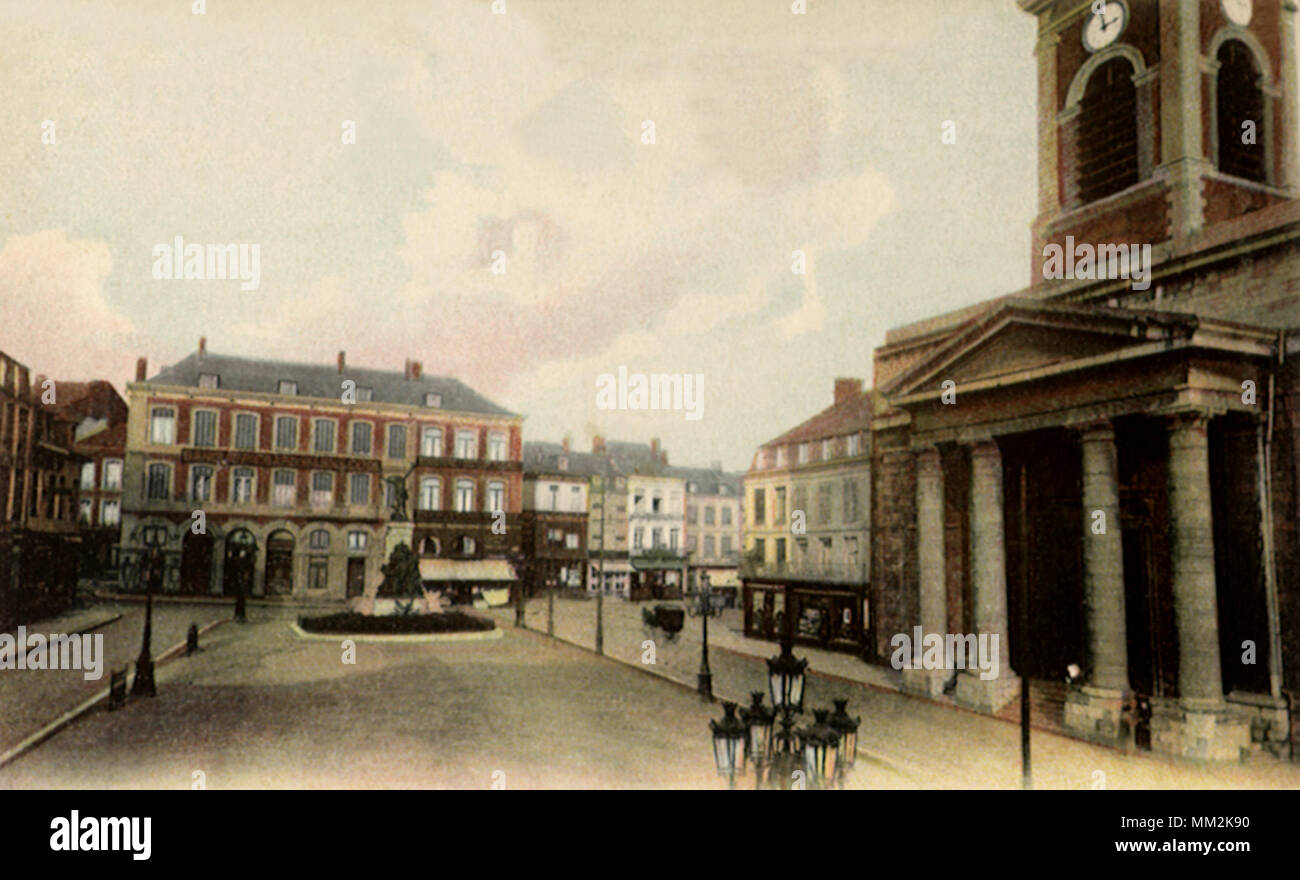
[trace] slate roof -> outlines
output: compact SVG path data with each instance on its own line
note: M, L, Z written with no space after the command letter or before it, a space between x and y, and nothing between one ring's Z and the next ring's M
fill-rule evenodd
M569 474L579 477L588 477L605 474L611 467L605 456L586 452L571 451L565 454L562 444L543 441L525 441L523 452L523 466L525 474ZM567 458L567 468L562 470L559 465L560 458Z
M407 381L402 371L388 371L346 366L340 374L336 364L307 364L205 353L201 359L196 351L176 364L162 370L149 379L150 383L186 387L198 387L200 374L218 374L220 389L277 394L280 380L296 381L298 397L329 399L340 399L342 380L355 380L358 388L372 388L371 401L424 407L426 391L441 394L441 410L520 417L488 399L455 378L426 375Z
M685 481L690 495L721 495L720 487L724 485L728 487L728 494L732 496L740 496L743 474L732 474L707 468L672 467L666 469L664 475L679 478ZM692 492L689 488L693 482L697 488Z

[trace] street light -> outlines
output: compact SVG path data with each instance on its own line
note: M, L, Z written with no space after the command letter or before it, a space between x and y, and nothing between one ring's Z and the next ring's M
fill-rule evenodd
M736 716L737 704L733 702L723 702L724 716L721 722L710 720L710 726L712 733L715 763L719 774L728 778L729 787L734 789L737 772L743 772L745 763L745 744L747 736L747 725Z
M141 696L156 697L156 688L154 674L154 664L151 656L152 600L155 585L161 586L163 576L164 560L160 544L157 540L146 538L149 543L144 571L146 586L146 611L141 650L136 662L136 673L132 688L132 696Z
M702 635L701 664L697 679L697 690L703 700L713 701L712 684L712 676L708 658L708 618L721 615L721 606L715 604L707 573L702 573L699 587L692 601L687 603L687 611L693 617L699 617L702 621Z
M763 694L760 690L751 693L752 704L740 710L741 718L748 730L746 741L746 757L754 764L756 775L756 787L761 787L763 779L763 769L771 759L773 740L773 728L775 713L763 704Z
M770 697L775 708L781 710L788 708L797 714L802 712L805 675L807 666L807 659L794 658L789 642L783 641L781 653L778 657L767 659Z
M814 724L798 730L799 747L803 757L803 766L808 775L808 782L815 788L823 788L827 779L827 766L828 758L833 753L838 765L840 737L836 730L828 724L828 709L814 710Z

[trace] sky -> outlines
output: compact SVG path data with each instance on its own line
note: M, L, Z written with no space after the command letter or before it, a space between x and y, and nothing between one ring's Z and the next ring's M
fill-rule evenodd
M7 49L0 58L0 348L37 372L69 380L107 378L122 389L142 355L153 373L193 352L201 335L212 352L329 364L341 349L353 365L400 370L406 357L422 360L425 372L454 376L524 417L526 440L660 439L673 463L747 469L755 448L829 405L836 376L871 378L872 354L887 329L1026 286L1036 181L1034 19L1008 0L807 0L807 14L792 15L790 0L508 0L495 15L490 1L208 0L198 15L187 0L0 2ZM257 243L261 282L251 291L235 280L155 279L155 246L176 239L199 244ZM700 376L700 413L598 409L598 378L619 370ZM942 141L946 121L955 123L956 143Z

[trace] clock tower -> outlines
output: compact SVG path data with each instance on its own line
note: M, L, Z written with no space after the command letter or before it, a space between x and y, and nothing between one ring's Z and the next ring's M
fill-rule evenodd
M1033 225L1033 285L1044 284L1044 247L1068 242L1150 244L1159 256L1196 247L1195 240L1214 226L1300 196L1300 157L1295 30L1296 0L1017 0L1022 9L1038 18L1038 213Z

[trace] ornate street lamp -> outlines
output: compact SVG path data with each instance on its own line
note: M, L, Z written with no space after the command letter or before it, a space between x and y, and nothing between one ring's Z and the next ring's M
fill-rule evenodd
M715 761L719 775L726 776L729 782L729 787L734 788L736 774L744 771L747 733L747 725L736 716L737 704L733 702L723 702L724 716L721 722L710 720L710 727L712 732Z
M834 699L835 710L828 722L831 728L835 730L839 738L837 756L834 772L835 779L842 787L848 774L854 767L856 760L857 733L861 719L847 715L847 699Z
M713 701L712 684L712 676L708 656L708 618L720 616L722 609L714 600L707 573L702 573L700 586L693 598L693 602L688 602L687 609L691 616L702 618L702 635L701 664L697 679L697 690L703 700Z
M806 659L794 658L789 643L783 643L781 653L778 657L767 659L769 674L769 692L774 707L778 710L788 709L797 713L802 712L804 685L807 663Z
M751 693L752 704L740 710L741 719L747 727L746 748L746 757L754 765L756 774L756 787L761 787L763 780L763 770L771 758L773 743L773 725L776 714L763 704L763 694L760 690Z
M136 663L136 673L132 688L132 696L141 696L156 697L156 688L154 674L154 664L151 656L152 600L155 587L162 585L165 564L162 550L159 543L151 542L144 567L144 573L146 585L146 611L141 650Z
M840 736L828 723L829 710L820 709L814 711L815 724L798 730L799 747L803 757L803 767L808 776L808 783L815 788L822 788L826 784L828 759L833 757L837 765Z

